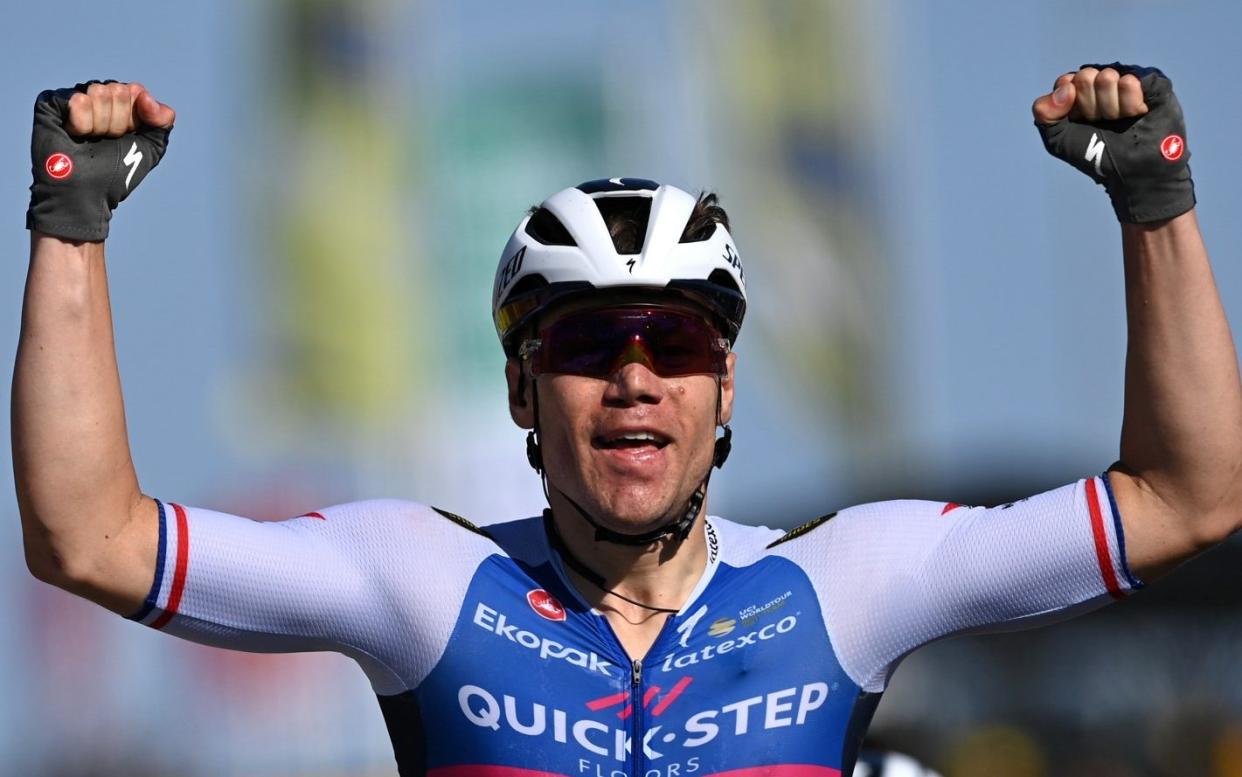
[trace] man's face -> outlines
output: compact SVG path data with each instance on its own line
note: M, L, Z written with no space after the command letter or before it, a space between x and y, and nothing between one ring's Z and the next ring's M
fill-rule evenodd
M564 374L538 375L539 429L543 460L551 486L569 496L608 528L627 533L639 533L681 517L692 493L698 488L712 463L717 420L718 378L707 373L665 378L656 374L647 360L639 358L622 364L606 379ZM512 359L507 367L511 414L520 427L531 428L534 423L531 382L528 374L524 399L517 394L519 370L526 366ZM726 375L718 380L721 423L731 418L735 353L726 356Z

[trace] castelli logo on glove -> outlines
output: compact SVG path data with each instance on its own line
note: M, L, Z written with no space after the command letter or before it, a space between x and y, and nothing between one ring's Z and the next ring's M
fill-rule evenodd
M48 175L54 179L61 180L68 178L71 174L73 170L73 164L72 160L67 154L57 152L51 155L45 160L45 169Z
M543 618L553 621L565 621L566 615L564 608L558 600L544 589L535 589L528 592L526 597L528 602L534 611Z
M1160 146L1161 152L1165 159L1172 161L1176 161L1181 158L1184 150L1184 142L1181 136L1176 134L1171 134L1164 138Z

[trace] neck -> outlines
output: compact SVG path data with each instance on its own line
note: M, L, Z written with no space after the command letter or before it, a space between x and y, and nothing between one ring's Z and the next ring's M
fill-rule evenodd
M654 608L681 609L706 569L707 550L703 526L706 507L701 510L684 542L667 536L645 546L630 546L594 539L595 530L563 495L553 489L549 495L552 508L552 520L555 530L565 547L561 552L571 554L578 564L565 563L567 570L588 602L599 609L612 609L628 616L649 617L654 612L626 601L624 597ZM603 579L602 586L573 569L574 565L584 567Z

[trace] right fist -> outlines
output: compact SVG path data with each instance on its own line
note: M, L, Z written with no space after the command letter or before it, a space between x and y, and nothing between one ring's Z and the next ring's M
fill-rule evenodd
M74 91L68 99L68 117L64 127L70 135L80 138L102 137L117 138L134 131L145 125L161 129L171 129L175 120L175 110L155 100L142 84L135 82L125 84L117 82L93 82L86 85L85 91Z
M1122 223L1147 223L1168 219L1190 210L1195 204L1183 114L1169 79L1159 69L1117 64L1086 66L1058 77L1052 92L1037 99L1032 107L1037 126L1047 151L1083 172L1107 189L1118 218Z
M112 210L131 193L163 156L176 112L154 99L141 84L89 82L72 88L41 92L35 103L32 143L32 171L31 200L27 215L27 228L70 240L96 241L106 239Z

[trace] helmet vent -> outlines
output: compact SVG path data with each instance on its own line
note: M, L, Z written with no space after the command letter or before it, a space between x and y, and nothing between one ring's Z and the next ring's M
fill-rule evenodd
M715 269L708 275L708 282L712 284L730 289L740 294L741 291L730 273L722 269Z
M636 197L615 196L599 198L594 200L607 227L617 253L621 255L641 254L645 239L651 210L651 199L647 197Z
M717 194L704 192L700 195L680 238L679 243L688 243L705 241L709 239L715 234L717 225L723 225L727 231L730 227L728 217L723 208L719 206Z
M506 301L511 300L523 294L549 285L545 278L539 274L531 274L520 279L509 291Z
M536 207L532 212L525 229L526 233L541 244L560 246L577 246L576 241L557 217L548 208Z

